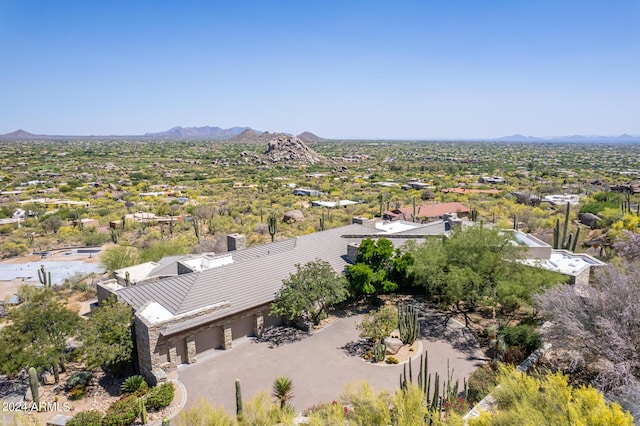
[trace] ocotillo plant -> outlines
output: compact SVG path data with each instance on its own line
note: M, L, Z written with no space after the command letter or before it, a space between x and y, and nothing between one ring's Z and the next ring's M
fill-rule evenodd
M418 313L414 306L408 305L403 306L398 306L398 322L400 338L404 344L411 344L418 338L419 331Z
M243 416L243 405L241 391L241 384L239 379L236 379L235 383L236 401L236 410L237 418L239 422L242 422Z
M40 403L39 393L38 384L39 386L37 375L37 373L34 367L30 367L29 370L29 381L32 394L32 397L35 404L39 407Z
M41 265L40 269L38 271L38 275L40 283L45 287L51 287L52 283L51 278L51 272L45 272L45 266Z
M268 231L271 237L271 241L274 242L274 238L277 230L277 220L275 214L271 213L268 218L267 221L268 227Z

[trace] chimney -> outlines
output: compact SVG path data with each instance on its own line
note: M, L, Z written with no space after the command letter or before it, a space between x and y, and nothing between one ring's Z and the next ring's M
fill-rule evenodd
M241 250L246 248L246 237L237 233L227 235L227 250L230 251Z
M446 213L443 215L443 219L445 223L445 230L461 229L462 225L462 219L458 218L457 213Z
M347 247L347 257L351 262L356 263L359 247L359 243L349 243Z
M356 216L352 217L352 224L358 224L372 228L375 228L375 225L376 221L374 220L368 219L364 217L360 216Z

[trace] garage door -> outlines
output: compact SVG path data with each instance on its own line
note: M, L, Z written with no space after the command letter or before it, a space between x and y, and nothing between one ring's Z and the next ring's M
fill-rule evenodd
M201 353L208 350L221 348L223 345L223 334L222 327L216 326L211 328L200 331L195 337L196 353Z
M254 318L252 315L247 317L239 318L233 322L231 327L232 329L232 335L234 340L239 338L253 335Z

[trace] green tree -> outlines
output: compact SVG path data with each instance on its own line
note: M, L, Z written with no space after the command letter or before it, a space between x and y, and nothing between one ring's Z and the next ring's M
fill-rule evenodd
M327 261L317 260L301 265L296 265L297 271L283 281L283 285L272 305L272 311L290 320L302 315L316 324L325 317L328 308L344 300L347 296L347 290L344 278L336 274Z
M402 253L398 250L394 250L393 243L385 238L381 238L376 241L370 238L366 238L361 243L358 249L358 253L355 265L348 265L347 270L351 291L355 295L367 295L394 292L398 287L398 283L404 282L407 276L409 268L413 261L412 255L408 253Z
M28 365L37 369L50 368L55 370L65 362L66 339L76 336L80 319L78 315L64 306L55 296L53 291L45 288L37 292L30 292L30 297L19 306L10 310L8 315L9 323L0 332L0 370L5 374L14 375Z
M521 307L531 305L533 295L550 286L567 280L559 274L521 264L518 260L522 258L523 248L516 243L512 233L474 226L456 232L444 241L430 240L421 245L411 244L408 249L416 261L409 268L414 284L424 287L428 296L448 305L452 311L463 315L467 326L470 322L468 314L479 307L487 307L491 309L497 325L501 327L508 324Z
M50 232L57 233L60 228L62 227L63 223L62 219L56 215L49 216L40 223L45 232L46 233Z
M126 304L118 302L111 296L97 308L92 311L81 332L84 353L86 358L87 367L91 369L101 367L112 372L120 371L132 358L133 341L131 332L132 318L131 308Z
M592 387L584 387L574 388L568 384L568 378L560 373L554 374L550 373L540 378L531 377L524 373L516 372L513 367L502 369L499 379L500 386L494 389L492 394L496 400L497 406L495 412L491 413L483 412L479 418L469 422L470 426L495 426L520 424L564 426L577 425L589 425L632 426L634 422L633 417L616 403L607 403L602 394Z

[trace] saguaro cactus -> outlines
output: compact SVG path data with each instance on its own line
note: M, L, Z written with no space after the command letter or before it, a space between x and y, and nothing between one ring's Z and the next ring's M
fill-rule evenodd
M275 214L271 213L268 218L267 221L268 227L268 231L271 237L271 241L274 242L274 238L277 230L277 220Z
M415 197L412 197L412 221L415 222L417 221L416 212L416 201Z
M40 403L38 383L37 373L34 367L30 367L29 370L29 381L33 400L38 407L39 407Z
M556 219L556 222L553 233L553 249L561 249L574 251L576 250L578 238L580 233L580 228L578 227L575 234L571 233L567 236L569 218L570 210L570 203L567 203L565 214L565 220L562 232L562 236L560 236L560 219Z
M52 283L51 278L51 272L46 273L45 269L45 265L41 265L40 269L38 271L38 275L40 283L45 287L51 287Z
M242 422L243 416L243 405L241 391L241 383L239 379L236 379L235 383L236 403L236 410L237 418L239 422Z

